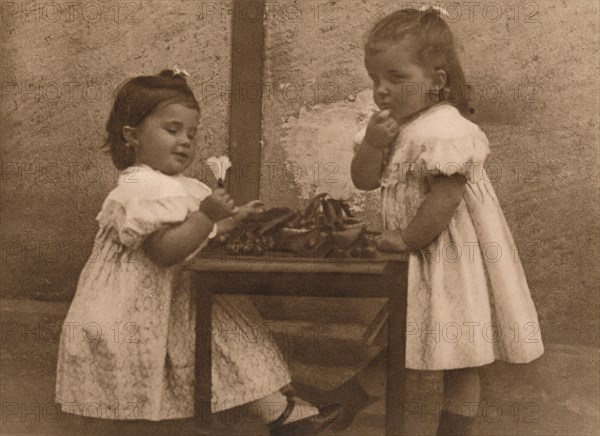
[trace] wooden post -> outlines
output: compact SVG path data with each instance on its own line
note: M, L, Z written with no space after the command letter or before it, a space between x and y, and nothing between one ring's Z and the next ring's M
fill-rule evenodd
M264 22L265 0L233 0L232 25L231 86L229 156L233 165L228 180L228 189L237 205L259 198L259 193L262 117L263 66L264 58Z
M406 333L407 311L407 288L408 262L391 262L387 268L388 305L389 309L388 326L388 358L386 398L386 436L396 436L404 434L404 415L403 405L406 389L405 383Z
M212 374L211 375L212 355L212 324L211 320L212 310L212 288L203 285L202 278L197 274L192 274L192 286L195 292L196 315L196 339L195 343L196 349L195 378L195 415L199 425L198 434L210 434L211 420Z

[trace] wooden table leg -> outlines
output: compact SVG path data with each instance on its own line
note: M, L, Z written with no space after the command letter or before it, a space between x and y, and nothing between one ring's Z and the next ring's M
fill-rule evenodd
M211 368L212 361L211 357L212 347L212 325L211 321L212 305L212 291L204 286L198 278L198 274L193 274L193 288L195 292L196 310L196 326L195 381L195 415L199 425L199 434L210 434L211 415L210 411L212 379Z
M386 436L398 436L403 434L403 401L405 394L405 378L404 374L405 362L406 338L407 282L407 262L391 262L388 267L387 276L389 316L388 321L388 354L386 400Z

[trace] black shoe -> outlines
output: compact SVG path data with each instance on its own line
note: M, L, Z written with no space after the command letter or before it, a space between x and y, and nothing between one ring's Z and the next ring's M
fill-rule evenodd
M366 394L363 396L351 399L351 401L344 404L341 409L338 417L335 422L331 427L331 429L338 432L346 429L350 426L361 411L380 399Z
M313 416L286 424L283 423L289 418L295 407L295 400L290 394L287 398L287 405L281 416L267 425L270 432L270 436L313 436L330 427L337 419L341 409L340 405L334 404L319 409L319 415Z
M335 421L330 427L333 430L338 432L347 429L353 422L360 412L380 399L379 397L370 396L361 386L355 376L336 388L328 391L321 390L313 386L301 384L295 385L299 392L301 397L316 405L340 404L342 406L339 415Z

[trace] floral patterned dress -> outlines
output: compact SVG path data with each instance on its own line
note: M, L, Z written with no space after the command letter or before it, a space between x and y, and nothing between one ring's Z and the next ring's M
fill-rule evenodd
M513 239L494 190L484 169L484 163L490 149L484 133L448 103L433 106L402 126L385 163L381 178L382 210L384 229L405 229L429 192L429 176L463 174L468 180L463 198L446 228L427 248L409 255L406 368L422 370L438 370L480 366L498 359L516 363L524 363L535 359L544 353L537 315ZM378 322L372 324L364 336L380 344L384 340L386 312L385 306ZM366 128L355 137L355 150L364 137Z
M146 255L141 246L146 237L162 227L182 222L189 212L197 210L201 201L212 191L199 181L181 175L167 176L146 166L134 166L121 172L118 185L107 197L97 218L100 228L96 236L93 251L80 276L76 293L65 320L60 342L57 369L56 400L65 412L110 419L135 419L158 420L192 417L194 410L195 313L188 277L182 271L183 263L170 267L158 267ZM231 296L214 297L212 323L213 327L212 410L219 411L257 400L270 394L290 383L290 372L279 351L268 335L260 335L258 329L264 324L250 298Z

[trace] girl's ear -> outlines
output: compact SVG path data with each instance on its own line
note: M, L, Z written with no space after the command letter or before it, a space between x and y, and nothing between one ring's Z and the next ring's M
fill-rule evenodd
M127 143L133 144L136 141L135 128L127 125L122 127L122 134L125 139Z
M442 89L446 86L447 80L447 73L442 69L438 69L434 71L433 80L433 84L434 88L438 90L438 91Z

